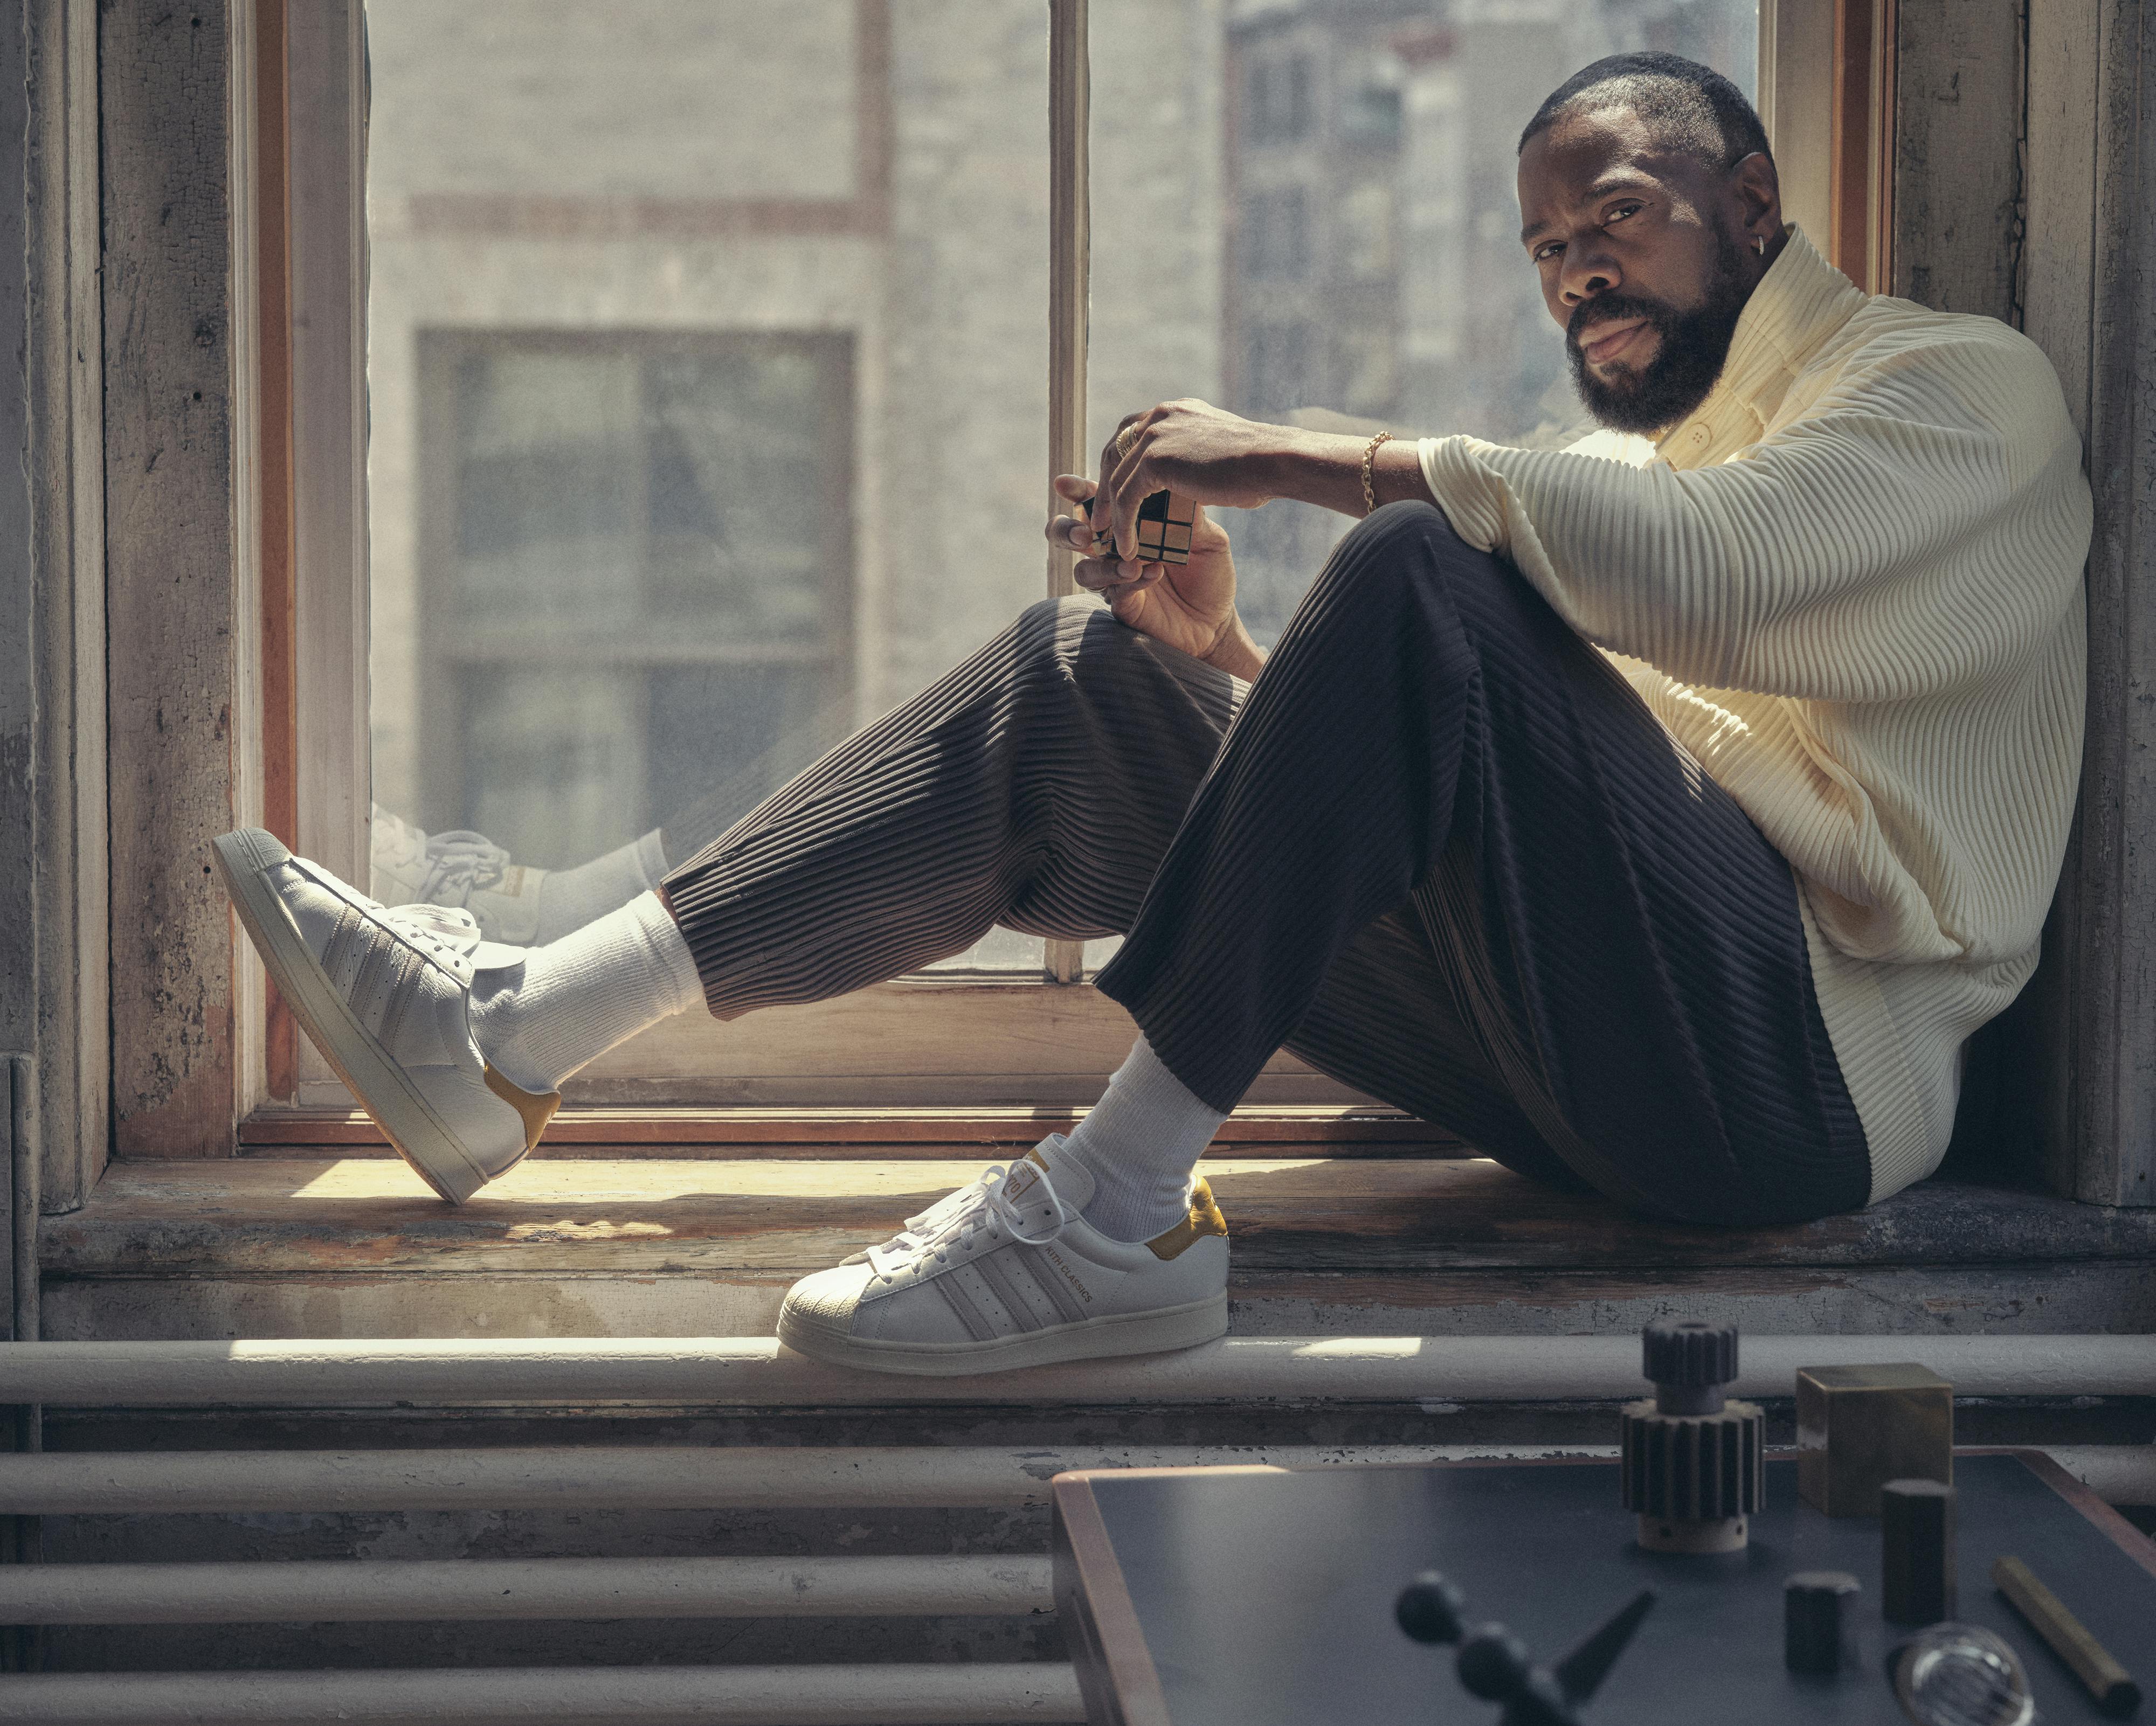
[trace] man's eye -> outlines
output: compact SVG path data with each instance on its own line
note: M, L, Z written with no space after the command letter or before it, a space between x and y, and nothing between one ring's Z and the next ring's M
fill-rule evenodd
M1643 204L1635 202L1619 206L1610 213L1607 222L1613 223L1624 219L1644 207Z
M1555 258L1563 250L1563 243L1548 243L1535 249L1532 255L1532 260L1537 264Z

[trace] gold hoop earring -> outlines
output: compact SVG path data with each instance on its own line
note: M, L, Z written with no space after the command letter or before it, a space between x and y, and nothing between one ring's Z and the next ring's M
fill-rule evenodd
M1767 241L1763 235L1756 235L1755 239L1755 253L1763 259L1766 248Z

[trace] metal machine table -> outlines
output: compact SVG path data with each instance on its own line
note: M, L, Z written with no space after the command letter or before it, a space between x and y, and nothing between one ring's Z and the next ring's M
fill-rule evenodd
M1768 1462L1767 1508L1753 1519L1748 1551L1712 1559L1646 1554L1635 1544L1635 1519L1620 1508L1614 1462L1445 1464L1290 1472L1254 1468L1092 1471L1058 1476L1055 1486L1056 1601L1093 1726L1392 1726L1394 1723L1494 1722L1496 1708L1470 1698L1454 1679L1452 1650L1412 1643L1394 1623L1394 1598L1416 1571L1440 1569L1466 1591L1471 1621L1498 1620L1550 1662L1644 1585L1660 1599L1585 1714L1591 1726L1668 1726L1668 1723L1904 1723L1881 1674L1881 1655L1908 1631L1881 1620L1879 1522L1825 1518L1799 1501L1793 1459ZM2021 1653L2046 1726L2102 1719L2068 1670L1992 1588L1988 1571L1998 1554L2018 1554L2147 1688L2156 1679L2156 1546L2037 1451L1958 1452L1959 1618L1999 1631ZM1834 1678L1798 1677L1784 1668L1782 1581L1790 1572L1825 1569L1856 1575L1861 1669Z

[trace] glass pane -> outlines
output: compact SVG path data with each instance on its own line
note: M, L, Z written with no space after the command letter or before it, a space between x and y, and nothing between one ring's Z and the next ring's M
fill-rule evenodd
M1043 591L1047 161L1045 8L995 0L370 0L369 336L372 724L377 803L431 831L475 826L530 864L561 868L667 826L723 827L834 741L932 682ZM1744 0L1094 0L1092 444L1127 411L1179 393L1339 428L1557 439L1575 419L1560 354L1513 238L1512 140L1540 97L1576 66L1615 47L1675 47L1753 86L1757 23ZM1273 640L1346 522L1294 505L1228 515L1254 633ZM952 964L1034 969L1039 944L998 934Z
M930 0L885 8L845 0L369 0L369 339L372 726L377 806L431 832L475 827L528 865L562 869L639 838L720 832L837 741L941 675L1045 592L1047 137L1045 15L1001 0ZM1039 973L1040 941L999 931L952 965Z
M1561 344L1517 238L1516 140L1544 97L1573 72L1605 53L1665 49L1711 64L1750 95L1757 79L1757 0L1272 0L1274 3L1163 7L1147 0L1093 0L1093 259L1089 410L1096 450L1125 413L1176 396L1197 396L1261 420L1406 438L1462 431L1505 442L1563 443L1589 428L1571 393ZM1233 540L1244 613L1260 645L1272 643L1349 520L1305 505L1276 502L1255 511L1219 511Z

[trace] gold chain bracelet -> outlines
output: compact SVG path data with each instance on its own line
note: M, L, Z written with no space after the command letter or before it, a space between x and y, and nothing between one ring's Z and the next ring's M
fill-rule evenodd
M1380 431L1373 437L1363 453L1361 466L1362 485L1366 504L1366 515L1374 512L1377 505L1374 487L1373 465L1375 455L1380 445L1391 439L1394 434L1389 431Z

